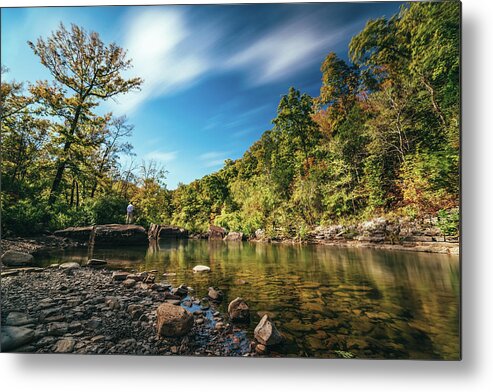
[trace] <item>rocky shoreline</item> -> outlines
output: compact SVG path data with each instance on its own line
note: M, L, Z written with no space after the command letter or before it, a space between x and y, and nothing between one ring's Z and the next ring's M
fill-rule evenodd
M76 263L66 263L45 268L31 267L3 269L1 287L2 351L15 352L101 354L168 355L225 356L254 356L265 351L265 346L249 340L244 326L235 324L229 315L221 315L215 308L215 301L206 293L194 293L192 288L183 285L174 288L165 283L154 283L154 271L132 274L125 272L112 272L104 268L81 267ZM163 336L162 324L167 322L170 304L172 311L182 310L187 316L187 329L175 334L167 332L168 336ZM160 316L158 309L164 305L166 315ZM170 324L175 332L177 324Z

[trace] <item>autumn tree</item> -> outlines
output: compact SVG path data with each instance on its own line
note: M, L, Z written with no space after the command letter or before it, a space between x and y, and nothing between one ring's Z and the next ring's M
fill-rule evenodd
M72 145L83 138L81 124L93 115L93 111L101 102L117 95L138 89L142 82L140 78L124 78L122 73L131 68L131 60L127 59L125 51L114 43L105 46L98 33L94 32L88 33L82 28L73 24L70 30L66 29L64 25L60 24L59 28L46 39L40 38L35 43L27 42L34 53L39 57L41 62L49 71L54 79L52 83L44 82L38 82L30 88L33 97L41 104L47 107L49 115L59 118L63 126L61 133L62 150L56 164L56 169L49 196L49 203L52 204L57 198L65 169L68 163L68 156Z

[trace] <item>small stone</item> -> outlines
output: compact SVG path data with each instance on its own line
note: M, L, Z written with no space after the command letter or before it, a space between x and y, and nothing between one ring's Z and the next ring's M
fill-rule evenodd
M124 281L127 277L129 274L128 272L116 271L118 272L113 272L112 276L112 280L115 281Z
M159 336L170 337L175 337L187 334L191 329L193 325L193 315L185 309L179 306L175 306L168 303L163 303L156 309L157 321L157 332Z
M131 287L135 286L136 282L134 279L126 279L121 283L127 288L133 288Z
M228 309L228 313L232 321L243 322L248 322L250 319L250 315L249 308L245 301L239 297L230 302Z
M215 301L221 301L223 297L223 292L212 287L209 287L208 293L208 297Z
M75 262L67 262L59 265L59 269L66 271L77 269L81 268L80 267L80 264Z
M210 267L203 265L197 265L193 267L193 272L197 273L198 272L209 272L211 271Z
M52 322L47 325L47 331L48 335L57 336L61 336L68 332L68 323L64 322Z
M93 267L101 267L106 265L107 263L107 261L100 259L90 259L87 263L88 266Z
M268 348L264 345L259 343L255 347L255 351L256 353L261 355L265 353L267 349Z
M69 353L73 351L75 344L75 340L73 339L61 339L55 344L54 351L56 353Z

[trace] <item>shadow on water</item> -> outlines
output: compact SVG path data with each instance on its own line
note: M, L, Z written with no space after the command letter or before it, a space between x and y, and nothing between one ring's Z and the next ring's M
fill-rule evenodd
M322 246L250 243L225 243L221 241L189 240L163 240L148 247L134 247L75 249L49 253L40 259L42 265L64 261L85 262L89 256L109 261L109 268L142 271L156 270L158 279L174 285L185 283L194 288L197 296L205 296L209 286L219 287L226 296L220 310L225 312L228 302L240 295L248 302L252 313L252 321L247 332L252 336L255 325L264 313L268 313L278 326L286 341L274 355L312 357L336 357L346 355L363 358L459 359L459 307L460 273L458 257L423 253L327 247ZM193 274L192 267L198 264L208 265L211 269L211 273Z

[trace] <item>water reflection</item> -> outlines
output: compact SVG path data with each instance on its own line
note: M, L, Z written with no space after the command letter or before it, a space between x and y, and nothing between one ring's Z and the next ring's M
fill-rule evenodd
M459 294L460 282L458 257L423 253L276 244L246 243L224 243L220 241L182 240L153 243L147 248L94 249L90 256L108 260L112 268L159 271L159 278L173 284L186 283L194 288L199 296L206 294L209 286L219 287L225 294L224 312L228 301L240 295L247 300L253 312L250 334L262 314L268 311L286 338L286 342L279 350L278 355L299 356L336 357L335 351L345 351L361 358L428 358L457 359L459 355ZM48 255L42 259L41 263L51 263L69 259L81 262L88 258L87 250L71 250ZM211 266L212 273L195 275L191 269L196 263ZM163 273L177 273L173 276L162 276Z

